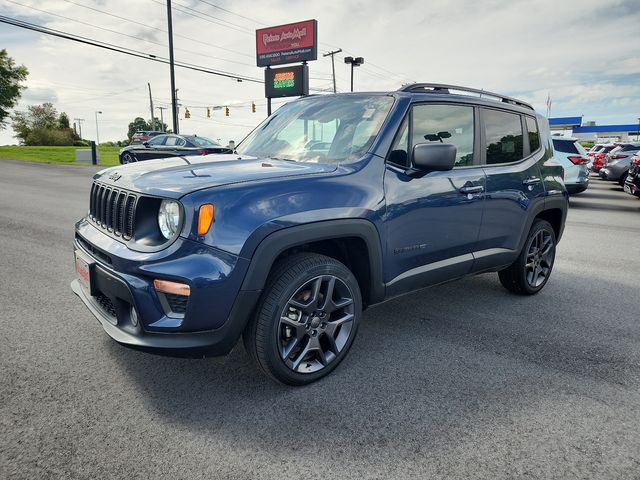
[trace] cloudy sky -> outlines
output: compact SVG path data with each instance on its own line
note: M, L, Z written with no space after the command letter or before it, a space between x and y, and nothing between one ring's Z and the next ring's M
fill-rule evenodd
M581 115L600 124L637 122L640 115L640 11L638 0L406 0L399 2L372 0L324 0L315 2L291 0L173 0L175 60L258 79L264 75L255 65L255 28L317 18L321 53L340 47L346 54L365 57L365 65L355 71L355 90L392 90L412 80L458 84L504 93L527 100L544 114L547 95L552 95L552 116ZM102 111L99 120L100 141L126 138L127 124L136 116L150 117L147 84L151 83L155 106L170 106L169 66L56 38L0 23L0 46L31 72L19 108L48 101L73 118L83 118L83 137L96 138L95 111ZM0 0L0 14L162 57L167 57L166 4L161 0ZM178 68L176 82L183 111L189 107L191 119L181 117L180 132L201 134L225 142L240 139L267 114L263 86ZM331 89L331 61L321 57L310 65L312 89ZM349 89L349 67L336 57L338 91ZM229 118L215 110L211 119L206 119L206 106L230 106ZM17 142L10 127L0 133L0 145ZM251 101L257 104L257 113L251 113ZM170 114L164 110L166 123Z

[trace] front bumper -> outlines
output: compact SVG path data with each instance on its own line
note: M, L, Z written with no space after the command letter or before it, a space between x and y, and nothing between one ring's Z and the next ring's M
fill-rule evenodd
M247 261L187 239L180 239L164 251L149 254L127 251L126 246L119 244L82 220L77 226L75 248L83 258L89 260L90 292L83 288L76 279L70 286L100 323L107 334L123 345L169 354L224 355L232 349L242 332L261 292L257 290L248 291L240 289L246 271ZM175 315L167 309L162 297L153 287L154 278L189 284L191 292L183 314ZM132 319L132 309L136 318Z

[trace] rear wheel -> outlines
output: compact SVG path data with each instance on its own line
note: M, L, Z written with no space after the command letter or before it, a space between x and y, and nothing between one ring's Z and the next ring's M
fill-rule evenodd
M121 159L121 163L124 164L132 163L136 162L136 158L135 157L132 153L128 152L126 152L122 154Z
M332 258L316 254L295 254L275 266L265 288L255 316L245 330L244 337L245 347L255 361L266 373L279 382L292 385L304 385L320 379L336 368L346 355L355 337L360 320L362 305L360 290L356 279L346 266Z
M512 265L498 273L500 281L505 288L517 294L530 295L538 293L546 284L551 274L555 259L556 241L555 233L552 227L547 221L540 219L535 219L523 248L518 258Z

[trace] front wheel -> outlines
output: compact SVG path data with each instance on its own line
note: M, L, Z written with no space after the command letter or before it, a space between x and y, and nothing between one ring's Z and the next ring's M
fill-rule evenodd
M345 357L355 337L361 316L362 304L360 290L356 279L347 267L333 258L311 253L294 254L275 265L268 280L255 316L246 328L243 339L246 349L257 364L273 379L289 385L304 385L315 381L330 373Z
M551 274L555 259L556 241L555 233L552 227L547 221L540 219L535 219L523 248L517 260L510 266L498 273L500 281L505 288L517 294L530 295L538 293L546 284Z

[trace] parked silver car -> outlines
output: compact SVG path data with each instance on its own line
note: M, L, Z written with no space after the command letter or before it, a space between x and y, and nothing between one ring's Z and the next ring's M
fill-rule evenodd
M620 145L606 154L604 167L600 171L599 173L602 178L607 180L616 181L622 186L623 186L632 163L632 158L635 154L640 153L640 144L634 143L628 143Z
M552 141L554 149L554 158L564 167L564 180L565 186L569 194L576 194L584 191L588 188L589 182L589 170L588 165L589 161L587 152L578 142L578 138L559 136L557 137L552 137Z

